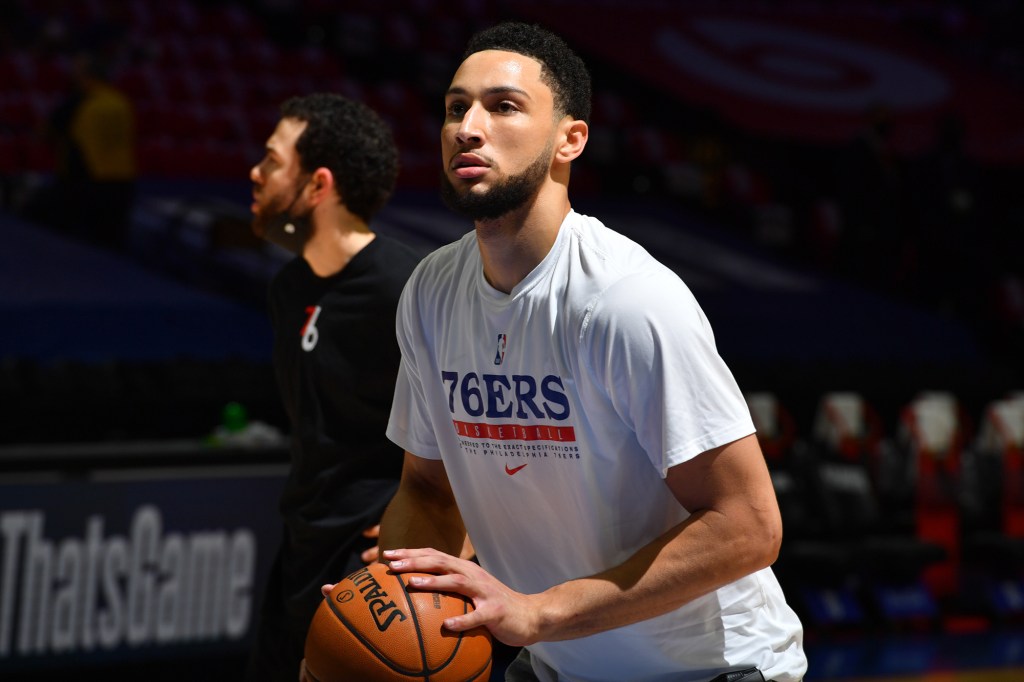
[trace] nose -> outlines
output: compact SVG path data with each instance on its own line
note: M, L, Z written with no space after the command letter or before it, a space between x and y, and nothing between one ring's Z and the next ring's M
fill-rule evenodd
M463 116L459 127L455 134L455 138L458 144L462 145L473 144L477 144L483 139L483 131L484 113L479 105L475 104L467 110Z
M249 177L252 182L258 184L260 180L259 175L259 164L257 164L251 167Z

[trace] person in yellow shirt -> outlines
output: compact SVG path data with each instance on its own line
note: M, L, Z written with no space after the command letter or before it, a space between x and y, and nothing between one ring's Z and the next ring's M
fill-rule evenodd
M136 187L136 127L134 106L128 98L108 81L101 60L91 53L83 52L75 55L72 67L72 90L56 109L47 123L46 134L57 152L51 222L56 228L105 247L122 250L126 245Z

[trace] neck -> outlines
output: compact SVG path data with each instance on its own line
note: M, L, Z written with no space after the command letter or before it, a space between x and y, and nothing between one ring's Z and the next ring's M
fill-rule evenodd
M349 220L334 220L333 224L321 223L314 223L311 237L304 247L302 255L316 275L324 278L341 272L353 257L376 237L365 222L350 215Z
M518 209L496 219L477 221L475 225L485 278L492 287L507 294L533 270L545 257L555 242L560 227L571 207L565 191L547 196L543 188L533 201Z

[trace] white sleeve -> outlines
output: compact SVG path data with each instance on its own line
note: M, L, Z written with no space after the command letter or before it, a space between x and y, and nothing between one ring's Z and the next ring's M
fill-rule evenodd
M431 423L427 402L424 392L421 371L432 366L428 351L416 293L418 278L416 271L407 283L400 298L396 320L396 334L401 353L401 360L396 381L395 391L386 435L394 443L409 452L426 459L440 459L441 455Z
M711 326L690 291L678 277L666 270L636 274L623 279L602 293L593 305L581 338L583 358L595 382L607 395L621 419L632 429L653 465L665 476L669 467L755 432L745 399L727 365L717 352Z

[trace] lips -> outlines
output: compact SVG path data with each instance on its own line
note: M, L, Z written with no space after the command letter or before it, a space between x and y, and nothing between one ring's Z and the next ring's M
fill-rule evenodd
M464 179L471 179L479 177L487 173L490 167L486 160L476 154L463 153L455 156L450 165L453 174L457 177Z

